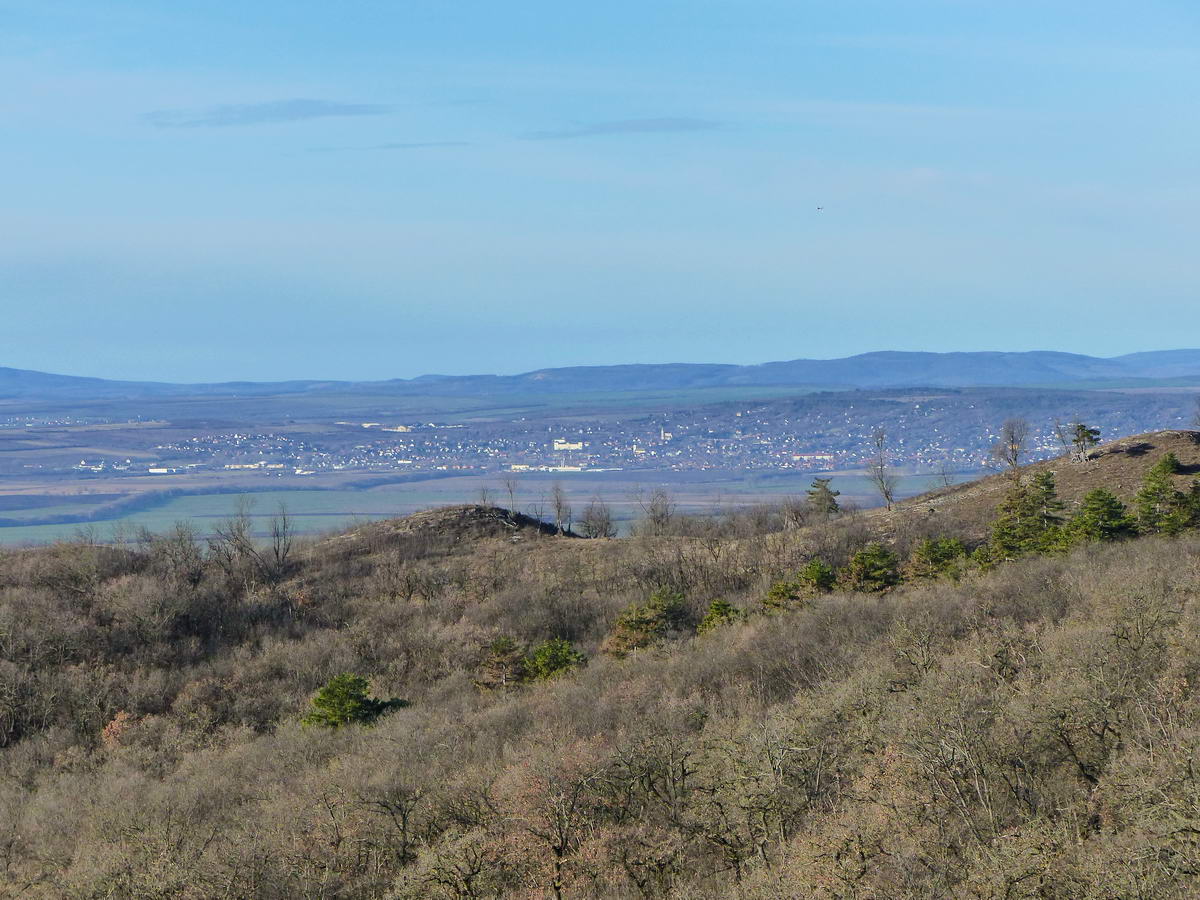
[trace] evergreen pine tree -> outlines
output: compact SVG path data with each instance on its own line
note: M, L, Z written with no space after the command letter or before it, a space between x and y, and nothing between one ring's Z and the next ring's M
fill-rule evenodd
M645 604L630 604L619 616L601 646L603 651L619 658L626 656L632 651L656 645L672 633L685 630L689 625L688 607L683 594L666 589L660 589L652 593Z
M1184 509L1187 516L1187 528L1195 528L1200 526L1200 480L1194 479L1187 494L1184 497Z
M771 586L762 602L766 609L776 611L803 606L816 595L831 590L836 582L836 574L833 568L819 558L813 558L793 578L777 581Z
M827 517L840 513L840 507L836 499L840 495L840 491L832 490L830 486L831 478L816 478L807 492L809 506L816 514Z
M869 592L880 592L900 583L899 560L895 553L880 543L872 542L853 555L846 567L841 571L840 580L843 586L850 590Z
M527 677L537 680L547 680L580 667L586 663L586 657L574 648L570 641L560 638L551 638L535 648L524 660L524 669Z
M1129 514L1126 506L1116 496L1106 489L1100 488L1090 492L1084 497L1080 508L1070 522L1069 530L1073 538L1084 541L1106 541L1133 536L1136 532L1136 522Z
M478 687L489 689L502 689L516 686L527 678L526 659L523 649L510 637L502 636L495 639L488 647L488 654L481 665L475 682Z
M385 700L370 697L368 693L369 683L364 677L350 673L344 673L333 677L316 695L311 702L312 710L301 720L304 725L313 725L330 728L337 728L352 724L370 725L381 715L393 709L406 705L405 701L397 699Z
M1058 500L1053 473L1040 471L1030 483L1022 482L1014 485L998 508L998 516L993 523L986 553L987 561L994 563L1015 559L1029 554L1047 552L1057 548L1061 543L1062 502Z
M836 574L834 568L819 558L813 558L801 568L798 574L798 580L810 588L813 593L824 592L831 590L836 582Z
M1138 525L1143 533L1177 533L1187 526L1191 518L1188 497L1174 487L1173 476L1180 471L1181 465L1173 452L1169 452L1147 471L1142 487L1136 496Z
M1099 443L1100 431L1081 422L1075 422L1072 426L1070 434L1072 444L1077 460L1085 463L1089 461L1091 450Z
M708 611L697 627L697 633L702 634L720 627L739 621L743 618L743 612L737 607L722 599L712 600Z
M934 578L946 575L955 575L967 555L967 548L958 538L943 538L939 539L927 538L914 549L905 569L906 576L916 578Z
M1042 528L1047 530L1062 524L1064 505L1057 495L1054 473L1050 471L1043 471L1038 473L1032 478L1031 489L1035 510L1035 515Z

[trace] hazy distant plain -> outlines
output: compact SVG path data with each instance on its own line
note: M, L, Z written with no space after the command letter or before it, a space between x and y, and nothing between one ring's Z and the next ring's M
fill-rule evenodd
M51 542L86 533L107 541L122 531L129 536L142 527L159 533L184 520L204 535L237 510L239 502L248 502L256 530L263 531L267 520L284 504L298 533L314 535L343 529L359 522L405 515L429 507L479 501L482 487L488 489L493 503L506 506L510 503L497 476L465 476L386 485L360 490L291 490L183 495L167 499L162 505L95 522L0 527L0 544L8 546ZM577 515L597 495L612 506L615 516L624 528L639 515L635 494L661 486L671 491L680 512L710 512L720 508L775 501L789 495L802 496L815 477L832 477L843 502L864 507L878 505L879 499L862 473L846 472L740 476L730 474L702 479L664 477L664 473L572 473L558 478L568 493ZM555 478L543 475L523 476L515 505L524 512L536 512L539 504L549 516L548 496ZM899 493L908 497L940 485L940 478L931 475L902 476ZM33 510L11 510L1 513L7 518L83 511L84 504L65 504Z

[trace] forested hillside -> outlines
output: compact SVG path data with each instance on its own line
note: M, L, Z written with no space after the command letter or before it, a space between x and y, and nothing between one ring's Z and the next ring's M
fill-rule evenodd
M874 513L842 512L827 482L790 504L685 520L661 497L631 538L582 540L498 508L456 507L300 545L280 519L271 541L254 541L236 516L209 542L184 529L114 545L79 541L0 554L0 883L8 897L618 898L1187 897L1200 893L1200 694L1200 489L1194 488L1195 435L1145 436L1134 453L1101 448Z

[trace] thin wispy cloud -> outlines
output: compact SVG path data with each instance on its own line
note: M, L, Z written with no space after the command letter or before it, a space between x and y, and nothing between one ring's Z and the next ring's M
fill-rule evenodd
M196 110L160 110L147 113L143 117L146 122L157 127L170 128L230 127L305 121L320 118L341 117L376 116L389 113L393 108L386 105L337 102L312 99L296 98L259 103L222 105Z
M428 149L453 148L474 146L471 141L445 141L386 142L378 144L358 146L321 146L308 148L308 152L313 153L388 151L402 151Z
M472 146L471 142L463 141L428 141L424 142L388 142L365 148L375 150L409 150L416 149L461 147Z
M712 131L721 128L719 123L704 119L680 117L651 118L629 119L594 123L561 130L550 130L529 132L521 135L521 139L539 141L566 140L609 135Z

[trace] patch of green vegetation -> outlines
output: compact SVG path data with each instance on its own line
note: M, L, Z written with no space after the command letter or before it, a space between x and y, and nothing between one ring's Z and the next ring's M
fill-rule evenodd
M390 711L407 705L405 701L395 698L384 700L369 696L369 684L366 678L349 673L343 673L332 678L312 699L310 712L301 719L304 725L334 728L356 725L368 726L374 724L379 717Z

